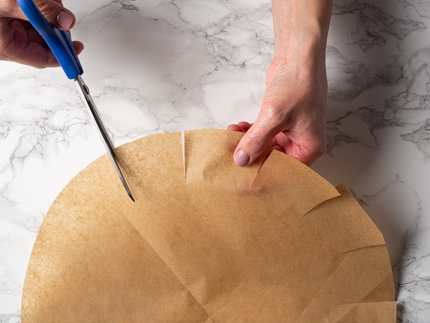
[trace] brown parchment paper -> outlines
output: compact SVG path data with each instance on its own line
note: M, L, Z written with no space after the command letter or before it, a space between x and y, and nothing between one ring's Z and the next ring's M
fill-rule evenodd
M232 153L243 134L219 130L199 130L185 133L183 159L181 133L158 134L137 140L116 149L136 198L135 204L127 196L107 156L102 157L91 164L71 181L54 202L42 225L33 250L26 276L22 306L22 322L182 322L186 323L253 322L395 323L396 317L392 272L384 240L380 232L342 184L335 188L310 169L286 155L274 151L262 165L262 158L251 167L240 168L233 164Z

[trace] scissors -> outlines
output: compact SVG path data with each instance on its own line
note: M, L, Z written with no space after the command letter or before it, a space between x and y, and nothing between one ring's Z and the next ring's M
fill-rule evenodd
M90 114L97 127L102 140L112 163L128 195L134 202L135 200L128 184L122 172L115 154L113 145L104 126L90 93L89 89L82 78L83 70L75 50L73 46L70 32L61 31L51 26L50 24L42 14L32 0L17 0L20 7L32 25L44 39L50 48L69 79L73 79L76 83L79 92L80 92L84 102L90 112Z

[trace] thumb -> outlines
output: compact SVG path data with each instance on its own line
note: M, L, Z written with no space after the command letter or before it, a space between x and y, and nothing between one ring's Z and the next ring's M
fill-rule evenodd
M273 139L282 129L282 124L274 124L273 118L271 118L266 114L261 112L254 123L241 139L234 153L234 161L239 166L245 166L254 162L266 149Z
M62 30L70 30L74 25L76 20L74 14L69 10L63 7L61 1L47 0L34 0L35 5L36 5L43 15L53 27ZM21 11L18 18L25 20L27 20L26 16Z

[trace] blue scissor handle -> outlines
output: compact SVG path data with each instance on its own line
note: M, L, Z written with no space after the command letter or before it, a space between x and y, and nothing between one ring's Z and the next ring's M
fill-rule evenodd
M83 70L75 50L72 43L70 32L61 31L51 26L51 25L42 14L32 0L16 0L24 13L30 22L43 38L51 49L69 79L74 79L78 76L83 74Z

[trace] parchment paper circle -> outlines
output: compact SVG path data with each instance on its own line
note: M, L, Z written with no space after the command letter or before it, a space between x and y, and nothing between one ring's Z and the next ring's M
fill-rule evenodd
M22 306L22 323L70 322L302 322L362 322L394 323L396 319L393 280L387 250L382 235L344 186L334 187L310 169L290 157L274 151L260 169L263 158L250 167L240 168L233 164L232 153L242 134L218 130L199 130L185 133L184 156L180 133L159 134L137 140L116 149L136 198L136 204L128 198L106 155L93 162L67 185L53 204L42 225L32 253L25 282Z

